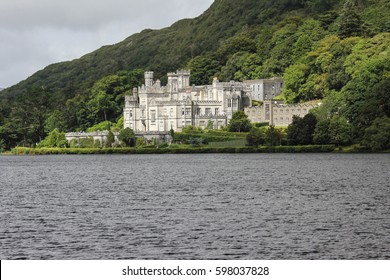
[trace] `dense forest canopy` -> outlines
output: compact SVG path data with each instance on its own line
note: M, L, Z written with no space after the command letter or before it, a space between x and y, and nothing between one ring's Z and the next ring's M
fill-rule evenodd
M9 148L18 145L33 145L41 141L51 130L69 131L90 130L102 123L119 124L121 120L124 95L131 94L132 88L142 82L143 70L153 70L164 84L166 73L181 68L188 68L192 71L191 84L207 84L216 76L222 81L264 78L282 76L286 80L283 95L286 102L294 103L323 98L323 105L314 112L319 122L341 115L351 127L354 141L363 142L376 137L375 130L388 123L390 115L389 87L390 83L390 0L215 0L211 7L197 18L181 20L169 27L159 30L145 30L128 38L117 44L103 47L76 60L50 65L18 84L0 92L0 148Z

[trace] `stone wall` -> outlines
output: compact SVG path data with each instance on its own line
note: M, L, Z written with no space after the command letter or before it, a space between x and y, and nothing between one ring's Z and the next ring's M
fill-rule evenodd
M292 123L292 119L294 115L301 117L307 115L312 108L319 106L318 101L313 101L304 103L296 104L285 104L283 101L268 100L264 101L262 106L245 108L244 111L248 116L251 121L255 123L266 122L270 125L281 126L287 126Z

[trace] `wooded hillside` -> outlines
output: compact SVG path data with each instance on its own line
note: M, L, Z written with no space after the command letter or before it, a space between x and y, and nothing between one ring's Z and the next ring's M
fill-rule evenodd
M326 118L341 114L353 125L355 141L362 140L366 129L378 123L388 123L390 112L389 98L390 72L390 2L386 0L215 0L211 7L197 18L181 20L169 27L159 30L145 30L111 46L105 46L76 60L51 65L33 75L24 81L0 92L0 147L9 148L18 145L32 145L40 141L51 131L56 128L62 131L86 130L105 121L113 123L120 121L125 94L130 94L133 87L142 83L142 70L151 70L165 82L167 72L182 68L189 68L192 72L192 84L208 84L215 75L223 81L263 78L282 75L285 80L284 98L288 102L298 102L324 98L324 104L317 114Z

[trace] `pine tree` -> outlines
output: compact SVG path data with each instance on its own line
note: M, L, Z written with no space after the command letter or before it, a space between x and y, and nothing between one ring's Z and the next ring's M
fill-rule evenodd
M363 23L359 15L357 14L356 9L356 5L355 0L346 0L343 6L339 19L340 23L339 26L338 34L341 38L345 38L353 36L360 36L362 33L362 27Z

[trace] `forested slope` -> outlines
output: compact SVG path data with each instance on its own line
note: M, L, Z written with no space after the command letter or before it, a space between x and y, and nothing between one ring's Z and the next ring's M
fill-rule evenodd
M123 97L142 81L142 69L155 71L157 77L161 77L164 84L166 72L185 67L192 70L192 83L199 84L209 83L213 76L218 76L220 80L239 80L283 76L285 80L284 96L287 102L296 102L325 98L322 115L328 117L338 113L353 124L355 138L357 142L363 138L365 130L377 121L387 123L389 115L389 105L388 90L389 86L390 4L387 0L216 0L212 6L198 18L180 20L170 27L159 30L146 30L134 35L115 45L103 47L76 60L50 65L24 81L0 93L0 145L7 148L17 145L30 145L38 142L55 127L63 131L84 130L105 121L117 122L122 113Z

